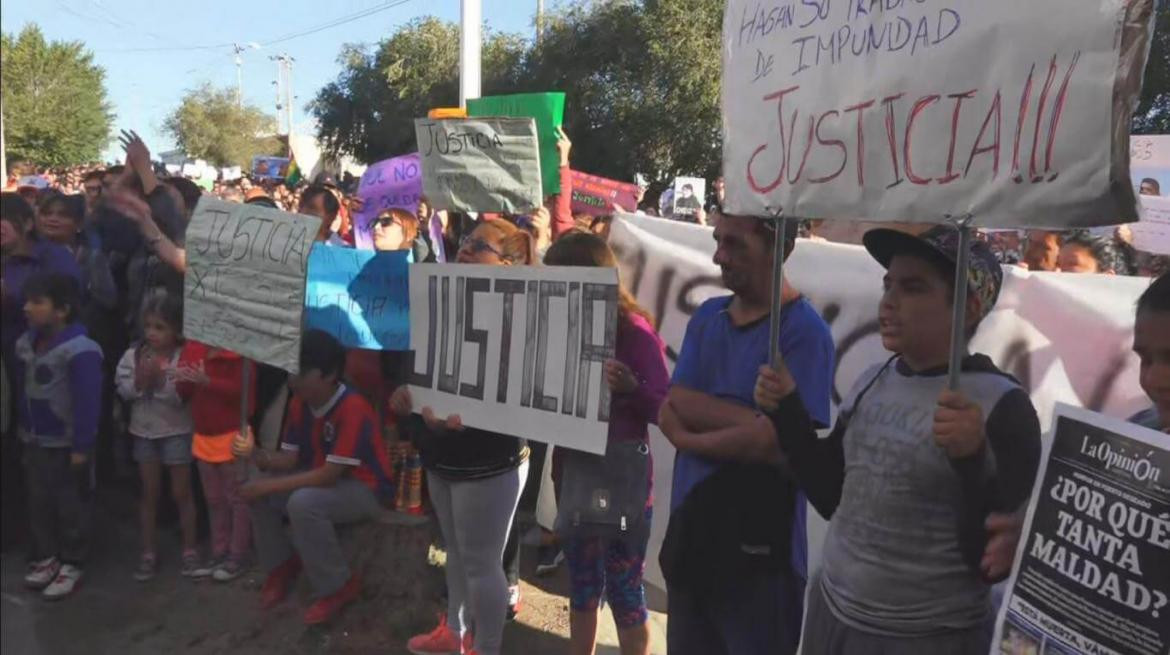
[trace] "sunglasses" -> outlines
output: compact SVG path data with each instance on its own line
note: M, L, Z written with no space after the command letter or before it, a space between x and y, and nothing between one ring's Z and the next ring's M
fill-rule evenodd
M504 254L499 250L481 238L468 236L463 237L460 241L460 249L465 249L471 254L478 254L484 252L490 252L501 258L505 258Z
M392 216L383 216L375 220L375 223L379 226L383 228L387 228L393 225L397 222Z

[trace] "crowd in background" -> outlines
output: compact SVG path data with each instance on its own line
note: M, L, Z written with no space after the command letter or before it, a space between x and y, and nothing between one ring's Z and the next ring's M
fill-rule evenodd
M5 506L6 540L11 522L30 521L35 554L26 582L53 599L72 594L86 560L87 505L92 501L93 473L110 480L137 463L143 553L132 575L142 582L154 578L161 559L153 532L164 480L181 519L181 575L230 582L251 564L253 545L266 576L261 603L280 603L298 573L304 569L316 593L304 621L322 623L358 596L358 585L337 545L333 524L369 519L396 490L389 443L412 442L423 461L431 500L447 549L447 613L435 630L410 640L413 652L499 652L504 620L518 611L519 550L514 517L522 496L538 484L544 446L463 426L458 417L438 417L410 402L398 353L347 352L328 334L312 331L305 335L300 374L291 377L276 369L243 361L239 355L182 338L185 229L204 195L315 216L322 221L316 241L355 246L355 217L363 212L355 177L324 175L293 187L271 180L216 181L209 192L187 178L162 174L138 135L124 132L125 164L48 170L16 165L2 195L4 401L15 399L23 419L5 426L4 499L29 495L27 514ZM517 265L617 266L606 240L612 218L571 213L570 144L560 135L561 192L527 215L494 215L436 211L424 196L414 208L381 210L374 217L370 236L376 250L409 250L411 261ZM767 357L764 340L746 347L718 309L700 310L693 322L713 331L702 341L689 333L672 388L666 369L665 348L648 314L623 289L617 353L604 369L615 400L609 450L637 452L678 387L705 388L708 373L747 352ZM627 652L645 653L648 636L642 575L652 508L648 457L643 454L644 488L637 491L648 529L638 541L546 538L541 564L555 569L564 554L570 567L574 648L591 652L600 597L608 598ZM1135 251L1124 228L1109 233L1016 231L980 234L988 260L1034 270L1157 276L1167 271L1167 259ZM772 290L763 288L771 264L739 271L751 257L732 255L738 239L761 258L769 253L755 225L722 216L724 182L719 178L695 221L716 226L717 262L741 312L744 298L755 298L747 314L762 317ZM287 385L291 390L279 449L256 444L259 415ZM59 376L86 384L52 392L74 396L67 417L35 366L63 347ZM810 305L805 327L828 341L801 387L825 389L823 374L831 369L832 341ZM767 402L824 428L828 422L828 395L805 409L778 406L780 395L766 395ZM200 550L195 532L196 499L209 510L212 543ZM662 426L680 451L695 448L695 467L702 467L703 446L690 444L687 428ZM751 405L755 368L732 371L734 392ZM243 484L230 466L237 459L251 462L267 476ZM237 426L245 378L253 384L249 429ZM675 497L704 476L684 466L676 468ZM678 631L671 641L718 642L719 624L709 636ZM800 221L800 234L818 239L829 220ZM670 216L641 190L637 212ZM672 616L703 615L710 597L672 611ZM54 442L27 441L30 424L53 434ZM563 454L553 459L558 480L576 465ZM282 514L291 521L292 541L281 530ZM680 416L707 402L691 406L676 398ZM924 228L914 228L927 241L943 238ZM52 458L71 438L75 452ZM674 631L702 620L671 622ZM744 631L776 627L763 621Z

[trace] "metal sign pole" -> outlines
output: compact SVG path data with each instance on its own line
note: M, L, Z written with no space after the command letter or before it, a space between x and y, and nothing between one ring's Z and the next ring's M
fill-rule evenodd
M958 254L955 273L951 344L948 373L948 390L957 390L960 376L962 359L967 349L965 321L966 323L966 310L969 282L968 272L971 247L971 222L972 216L969 214L963 217L953 220L959 232Z
M780 209L772 218L775 233L774 246L774 261L773 266L770 323L770 340L769 365L774 368L779 368L781 358L779 345L783 287L783 266L787 218Z
M243 366L242 373L242 384L240 398L240 434L247 435L249 428L249 414L248 410L251 387L251 367L247 359L242 359ZM237 481L246 481L249 476L249 463L247 459L235 458L236 476Z

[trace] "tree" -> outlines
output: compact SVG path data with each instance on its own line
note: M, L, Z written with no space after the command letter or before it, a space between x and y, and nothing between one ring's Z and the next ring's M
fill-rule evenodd
M613 0L602 3L574 4L547 16L541 42L532 45L513 35L488 33L483 50L483 91L484 95L555 90L566 92L566 131L574 143L573 160L575 168L619 179L630 179L638 171L665 183L678 174L715 175L721 160L720 62L723 3L719 0ZM339 60L344 72L318 94L311 106L327 149L371 162L416 149L413 118L424 116L429 109L458 103L458 26L432 18L410 23L372 51L346 46Z
M204 159L216 166L238 165L248 169L253 156L281 154L285 149L281 141L275 137L276 120L252 105L239 106L235 89L225 88L216 89L205 83L199 87L187 92L176 109L164 121L163 128L189 156Z
M30 23L15 37L8 34L0 35L0 92L3 98L4 124L7 155L12 160L25 160L43 166L63 166L97 161L108 142L113 118L104 83L105 71L93 63L93 57L80 42L46 41L40 29Z
M1139 103L1134 115L1132 132L1140 134L1163 134L1170 133L1170 6L1161 1L1155 20L1155 28L1143 81L1143 87Z
M363 47L345 46L338 60L343 69L337 80L326 85L309 106L320 126L319 137L332 154L347 153L368 163L416 150L413 118L424 116L431 108L458 106L458 26L432 18L413 21L379 44L373 52ZM514 87L523 53L523 42L515 36L487 32L482 51L482 74L485 93L503 92Z

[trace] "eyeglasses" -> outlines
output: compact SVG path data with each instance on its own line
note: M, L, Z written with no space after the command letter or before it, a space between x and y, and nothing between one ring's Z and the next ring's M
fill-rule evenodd
M484 252L490 252L501 258L505 258L505 255L498 249L479 237L474 237L467 235L460 240L460 249L465 249L471 254L476 254Z

